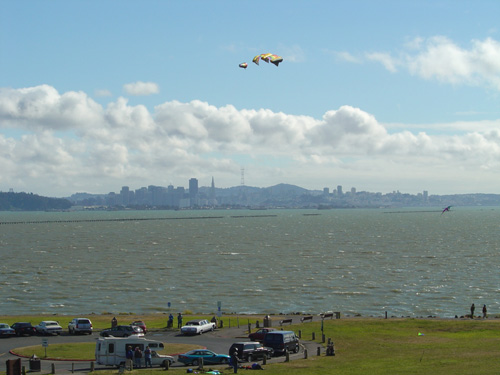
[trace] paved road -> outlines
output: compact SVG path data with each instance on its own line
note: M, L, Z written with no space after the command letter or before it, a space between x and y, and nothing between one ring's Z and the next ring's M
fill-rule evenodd
M217 353L227 353L232 343L239 341L248 341L247 335L245 331L246 327L241 326L240 328L225 328L201 335L195 336L181 336L178 331L171 331L151 332L146 335L148 338L164 342L168 348L168 343L186 343L200 345L205 347ZM60 336L48 336L16 337L0 339L0 360L5 361L9 359L15 359L20 358L9 353L10 350L21 347L41 345L43 339L48 339L49 344L48 351L50 357L50 344L68 343L95 342L98 336L97 332L92 335L69 335L65 332ZM76 372L84 373L90 371L91 361L57 361L41 360L41 368L43 373L49 373L52 368L52 362L55 366L56 374L66 374L71 373L72 368ZM317 344L302 341L302 344L307 344L310 355L312 356ZM22 365L29 369L29 358L21 358ZM284 357L277 357L267 361L270 362L279 362L284 361ZM290 355L291 359L303 358L302 350L301 353ZM95 370L110 369L110 367L102 366L95 364ZM173 367L183 366L181 363L175 362Z

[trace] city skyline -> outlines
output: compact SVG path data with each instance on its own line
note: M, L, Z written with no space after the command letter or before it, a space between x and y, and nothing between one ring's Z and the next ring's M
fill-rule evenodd
M325 187L330 180L369 191L387 192L397 190L415 194L426 189L437 194L494 193L500 190L500 58L499 2L491 0L467 1L338 1L314 0L307 2L288 0L243 2L224 0L213 2L138 1L124 0L119 2L38 0L1 1L0 37L2 51L0 89L0 191L35 191L44 195L66 196L76 191L102 193L124 185L139 186L144 180L158 186L179 185L194 175L209 185L211 176L216 176L218 187L237 186L243 175L247 186L271 186L284 183L311 189ZM284 57L278 67L261 59L259 66L252 62L253 57L267 52ZM249 63L245 70L238 66L243 62Z

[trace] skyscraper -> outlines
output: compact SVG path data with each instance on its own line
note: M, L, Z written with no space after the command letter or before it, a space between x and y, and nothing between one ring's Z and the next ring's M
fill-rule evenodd
M198 189L198 180L195 178L191 178L189 181L189 191L190 207L197 205Z

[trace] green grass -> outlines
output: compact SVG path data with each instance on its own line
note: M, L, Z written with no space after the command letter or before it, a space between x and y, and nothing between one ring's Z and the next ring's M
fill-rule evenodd
M146 324L148 330L163 330L167 328L168 314L139 315L131 313L123 313L115 315L109 314L91 314L83 315L92 321L94 330L102 330L111 327L111 318L116 317L119 325L124 325L129 324L136 320L143 320ZM35 325L44 320L57 320L64 330L67 330L68 323L76 316L56 315L17 315L15 316L0 316L0 322L11 325L16 322L30 322ZM255 321L259 319L262 324L263 318L259 316L247 316L241 317L234 315L227 315L222 318L225 327L233 327L238 325L245 327L249 321L255 326ZM211 320L214 315L186 315L183 318L183 324L189 320L194 319L206 319ZM177 328L177 314L173 312L174 318L174 327Z
M95 349L96 345L94 341L87 343L59 344L51 344L46 348L39 345L17 348L14 351L15 353L26 357L30 357L34 354L42 359L44 358L63 359L67 360L71 359L76 360L93 360L95 357ZM198 345L184 344L167 344L164 350L158 352L161 354L172 355L185 352L197 348L202 348ZM46 353L48 357L44 357Z
M455 319L450 320L432 319L374 319L350 318L337 320L324 320L324 332L326 339L331 338L335 345L336 357L317 356L316 351L308 353L309 358L265 366L267 375L283 375L334 374L342 375L359 374L382 375L390 374L433 375L490 374L495 373L500 355L500 320L496 319L481 320ZM284 328L300 332L303 340L310 340L314 331L316 336L317 346L323 346L320 321L296 325ZM169 370L173 374L185 374L186 368ZM148 375L151 371L156 373L163 370L139 370L139 374ZM100 375L115 374L118 371L99 371ZM247 325L248 319L239 317L240 325ZM236 324L236 317L230 316L232 324ZM149 318L144 317L149 326ZM255 322L256 318L252 317L251 323ZM232 372L223 368L225 373Z

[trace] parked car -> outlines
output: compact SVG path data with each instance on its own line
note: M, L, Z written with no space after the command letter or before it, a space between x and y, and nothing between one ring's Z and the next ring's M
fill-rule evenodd
M43 321L36 325L35 328L37 333L43 335L60 335L62 332L62 328L57 321Z
M92 334L93 328L92 324L90 320L86 318L74 318L69 322L68 326L68 330L69 334L85 333Z
M143 331L144 335L145 334L147 333L147 329L146 325L144 321L135 321L131 323L131 325L140 327Z
M264 340L264 336L269 332L277 330L274 328L262 328L252 333L248 336L251 341L257 341L261 342Z
M32 323L24 322L15 322L10 328L14 329L17 336L25 335L29 335L31 336L36 334L36 329L30 324Z
M276 331L270 332L265 335L263 343L264 346L273 348L276 354L283 354L287 351L297 353L299 350L299 340L293 331L280 331Z
M200 364L200 358L203 358L203 365L214 364L225 364L229 363L230 357L227 355L221 354L217 354L209 350L205 349L196 349L187 352L183 354L178 354L178 361L183 363L186 365L191 365L195 366Z
M127 337L132 335L143 336L144 336L144 334L141 328L137 326L125 325L119 325L114 327L104 330L100 333L100 336L106 337L110 336L119 337Z
M268 347L264 347L260 342L236 342L238 343L233 343L229 350L229 356L233 355L233 354L237 349L237 354L238 358L242 360L247 362L251 362L254 360L260 360L264 358L264 357L270 359L274 354L274 350Z
M15 336L16 334L15 330L11 328L8 324L4 323L0 323L0 337L8 337Z
M192 320L187 322L185 326L181 327L181 333L185 335L190 335L201 334L205 332L213 331L216 327L215 328L215 323L211 322L209 322L206 320Z

